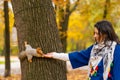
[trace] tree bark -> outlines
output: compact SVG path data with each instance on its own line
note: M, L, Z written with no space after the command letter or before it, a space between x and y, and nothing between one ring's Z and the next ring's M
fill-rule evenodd
M56 23L54 11L51 0L16 0L12 0L13 9L15 18L16 28L17 28L18 40L19 50L22 51L24 50L24 41L27 41L31 46L35 48L40 47L41 47L44 53L56 51L57 52L62 52L62 45L60 40ZM52 59L41 58L33 57L32 62L33 63L29 63L26 57L24 60L20 60L21 62L22 78L20 79L25 80L66 80L66 65L64 61L63 61Z
M4 10L5 24L5 49L4 47L5 51L5 72L4 76L6 77L10 76L10 37L9 24L9 16L8 12L9 14L8 5L8 1L4 1Z

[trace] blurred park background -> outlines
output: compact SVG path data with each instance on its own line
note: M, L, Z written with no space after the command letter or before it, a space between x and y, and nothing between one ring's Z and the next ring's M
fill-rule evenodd
M93 35L93 30L95 22L105 19L110 21L113 25L116 32L119 37L120 37L120 0L52 0L52 4L54 8L55 15L60 38L63 45L63 50L64 52L77 51L84 49L91 45L93 42L94 44ZM18 46L17 32L15 22L14 15L12 7L11 0L0 0L0 58L3 57L1 58L5 57L5 54L8 54L10 58L10 56L18 56L19 51ZM6 53L6 49L8 48L10 49L10 53ZM1 64L5 64L5 61L0 61L0 67L1 65ZM70 80L82 80L84 79L80 79L76 78L77 79L67 79ZM9 65L10 64L15 61L10 61ZM9 21L10 22L6 22L5 19ZM7 27L8 31L6 33L6 29ZM9 16L5 17L5 14L7 15ZM79 72L75 71L76 73L80 73ZM10 46L5 46L8 44ZM81 74L83 73L85 72L83 72L79 74ZM18 1L19 3L19 0ZM11 36L8 36L9 35Z

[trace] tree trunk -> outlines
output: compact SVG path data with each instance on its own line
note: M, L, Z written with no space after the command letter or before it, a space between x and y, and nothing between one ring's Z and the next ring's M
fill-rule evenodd
M69 7L70 9L70 4L69 0L68 1L66 5L66 9L65 10L63 6L58 6L58 10L57 8L58 12L59 13L57 13L59 17L57 18L59 18L58 25L60 37L62 44L64 53L65 51L66 53L67 41L67 35L68 25L70 13Z
M5 72L4 76L6 77L10 76L10 37L9 24L9 16L8 12L9 14L8 5L8 1L4 1L4 10L5 24L5 49L4 47L5 51Z
M71 3L70 5L70 0L65 0L65 4L67 4L63 6L64 2L61 6L61 1L60 0L56 0L57 4L58 3L55 7L55 9L57 13L56 12L58 20L58 25L60 37L62 44L64 53L65 51L66 53L67 43L67 37L68 33L67 35L68 26L69 18L71 14L76 8L78 6L79 0L75 1L74 5L70 10Z
M40 47L41 47L44 53L56 51L57 52L62 52L62 44L61 44L57 28L54 11L51 0L16 0L12 0L13 9L15 18L16 27L17 29L19 50L21 51L24 50L24 41L27 41L31 46L35 48ZM26 58L23 60L19 60L21 61L22 79L23 80L66 80L66 65L64 61L63 61L52 59L41 58L33 57L32 62L33 63L29 63Z
M110 0L106 0L105 2L105 6L104 9L105 7L103 15L103 19L106 19L108 13L108 9L110 6Z

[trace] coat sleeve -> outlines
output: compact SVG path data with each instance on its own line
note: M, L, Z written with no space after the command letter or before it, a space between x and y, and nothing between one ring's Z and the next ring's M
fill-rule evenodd
M77 68L83 66L88 65L89 60L92 47L93 47L93 45L91 46L85 50L81 50L80 52L73 52L69 54L69 59L72 66L72 68Z
M113 80L120 80L120 45L117 45L115 49L114 57L113 66L113 72L112 77L113 75Z

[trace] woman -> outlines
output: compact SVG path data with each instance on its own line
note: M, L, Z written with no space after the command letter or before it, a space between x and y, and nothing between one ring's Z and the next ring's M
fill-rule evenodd
M120 54L119 49L120 51L120 46L119 42L120 44L118 37L115 32L113 28L111 23L109 21L104 20L97 22L94 26L94 34L95 44L94 44L85 50L81 50L80 52L72 52L68 54L63 54L65 53L60 54L55 52L48 53L44 55L44 57L49 58L51 58L63 60L67 61L70 60L70 62L73 68L76 68L87 65L89 66L88 77L89 77L88 80L120 80Z

